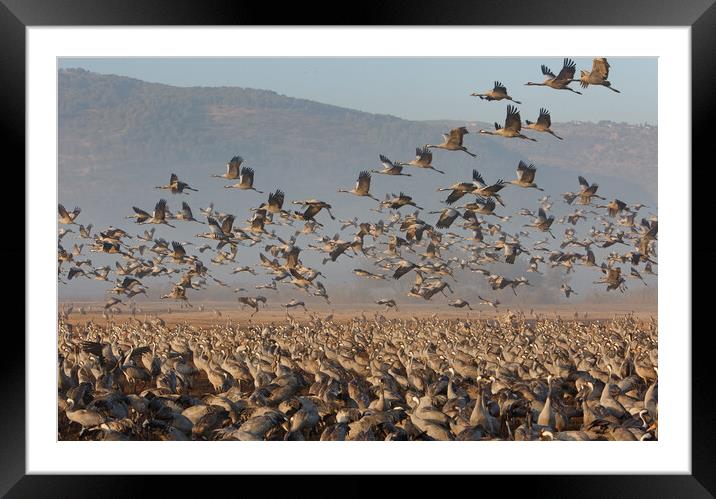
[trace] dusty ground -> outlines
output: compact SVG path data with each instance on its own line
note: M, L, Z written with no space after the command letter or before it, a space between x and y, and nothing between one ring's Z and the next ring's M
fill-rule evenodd
M523 312L527 318L535 318L537 314L551 318L561 317L567 319L573 319L576 312L580 319L597 320L612 319L616 316L633 313L635 317L647 320L652 317L657 318L658 312L656 306L635 305L593 304L586 308L582 305L577 306L559 305L538 305L527 307L517 307L499 306L496 310L488 306L480 305L473 306L474 310L452 308L445 305L433 307L427 307L419 305L399 305L399 310L391 309L386 312L384 307L373 304L367 304L356 307L343 305L315 307L309 307L307 312L300 307L289 310L290 316L299 321L310 319L310 314L316 314L322 318L333 313L333 320L341 322L363 314L370 318L378 312L389 318L404 318L409 317L426 318L436 314L444 318L455 318L486 319L500 316L508 312ZM142 320L146 318L158 316L170 326L177 324L187 323L204 327L230 320L234 323L260 322L258 323L283 322L286 318L286 311L274 305L262 308L252 316L253 309L248 308L240 309L235 303L204 303L204 311L199 311L199 303L192 308L179 309L176 305L169 314L166 304L142 304L142 312L137 312L136 318ZM107 322L101 313L103 303L85 303L73 302L75 310L68 319L73 323L84 323L89 320L98 323ZM123 313L114 316L117 321L125 320L129 314ZM82 314L76 312L80 306L92 309ZM220 311L220 317L214 313L214 309Z

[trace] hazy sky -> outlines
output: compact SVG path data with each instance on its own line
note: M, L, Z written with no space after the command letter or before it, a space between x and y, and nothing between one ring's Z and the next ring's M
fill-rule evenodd
M618 94L602 87L589 87L582 96L566 91L558 91L544 87L525 87L527 81L541 82L544 78L539 65L546 64L556 75L562 67L562 58L504 58L165 58L66 58L58 60L60 68L81 67L91 71L128 76L147 81L182 86L237 86L272 90L285 95L376 113L389 114L412 120L449 119L492 122L504 120L504 106L463 98L473 91L483 92L491 89L495 79L506 85L511 96L523 103L523 116L537 115L540 107L560 109L552 114L553 121L595 121L606 120L657 125L657 59L608 57L611 67L609 80L622 93ZM591 69L591 58L574 58L578 69ZM573 87L581 91L578 83L572 83Z

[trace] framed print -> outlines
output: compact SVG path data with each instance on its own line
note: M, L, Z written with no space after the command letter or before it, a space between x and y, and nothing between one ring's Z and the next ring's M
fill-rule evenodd
M702 335L692 333L692 303L705 297L692 291L691 264L709 261L705 242L692 247L693 216L708 209L691 209L691 157L707 143L716 9L709 1L688 5L605 2L598 10L586 2L525 7L515 16L464 2L445 10L434 4L406 13L392 5L358 12L355 26L339 26L333 18L296 26L262 13L162 1L142 9L36 1L3 3L2 16L5 149L18 151L26 164L25 341L8 337L5 373L3 444L12 458L2 470L2 493L25 498L51 487L63 496L110 487L120 496L134 481L117 474L540 474L513 486L613 497L634 489L649 497L711 497L714 492L709 353ZM5 250L11 262L22 259L19 242Z

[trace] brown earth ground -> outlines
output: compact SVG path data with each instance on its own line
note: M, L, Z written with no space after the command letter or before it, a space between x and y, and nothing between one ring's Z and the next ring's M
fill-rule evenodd
M523 312L528 320L536 317L571 319L575 318L575 312L581 320L606 320L632 313L638 319L647 320L658 317L657 305L623 305L599 304L571 306L567 305L536 305L528 307L516 307L500 306L496 309L483 305L473 305L474 310L450 308L446 305L439 307L428 307L417 305L399 305L398 310L392 309L385 311L385 307L369 304L356 306L344 305L313 307L309 305L308 312L299 307L287 311L292 318L300 322L311 319L311 313L323 318L333 313L333 320L339 322L347 321L362 314L370 318L379 312L387 318L427 318L435 314L444 319L489 319L503 316L509 311L515 313ZM203 303L204 311L198 311L199 303L190 308L181 309L176 305L171 307L171 313L167 312L166 304L142 303L140 312L136 313L135 318L140 319L159 317L170 327L176 324L190 324L200 327L205 327L217 324L225 324L227 320L238 324L282 322L286 320L287 315L284 309L275 305L260 308L258 312L252 316L253 309L248 308L240 309L236 303ZM74 310L69 317L69 322L79 324L91 320L96 323L107 322L102 313L102 303L73 302ZM123 322L130 314L124 311L120 314L112 314L112 321ZM76 312L80 306L92 309L82 314ZM220 318L214 313L214 309L221 311Z

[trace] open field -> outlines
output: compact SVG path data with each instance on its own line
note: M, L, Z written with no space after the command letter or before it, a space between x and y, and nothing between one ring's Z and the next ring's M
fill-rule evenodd
M219 319L212 311L160 313L160 319L115 315L109 323L98 313L73 314L59 325L58 436L61 440L610 440L658 440L658 328L647 310L606 320L607 310L593 309L588 320L568 318L569 309L556 310L564 319L517 313L454 312L432 317L428 310L413 314L410 310L374 315L374 308L360 318L354 310L336 310L331 319L322 314L292 313L288 320L284 311L259 311L249 324L248 312L225 311Z
M577 313L580 319L597 320L610 320L618 316L630 314L639 319L657 318L658 312L656 305L629 304L625 305L603 304L579 305L536 305L528 307L517 307L501 306L497 309L484 306L473 310L445 308L439 309L417 305L400 305L398 310L393 309L386 311L385 308L371 303L360 306L343 305L311 307L306 311L300 308L289 310L290 316L296 320L302 322L310 320L314 314L322 318L331 315L335 322L345 322L361 316L372 317L377 313L391 319L429 318L435 314L444 319L487 319L499 317L507 313L523 313L529 321L537 317L573 319ZM205 311L199 311L199 303L192 308L172 307L169 314L165 303L154 303L142 304L141 311L136 313L135 317L140 320L151 317L159 317L169 326L188 323L196 327L209 327L213 325L222 325L229 321L238 324L284 322L287 317L285 309L274 306L262 307L259 312L252 316L252 309L241 310L236 303L216 302L202 303ZM107 320L102 313L102 302L71 302L75 310L67 320L72 323L79 324L89 321L103 323ZM112 316L115 321L124 321L130 314L126 312ZM76 311L80 306L87 310L82 315ZM222 316L217 315L213 310L218 310ZM60 304L61 309L69 304Z

